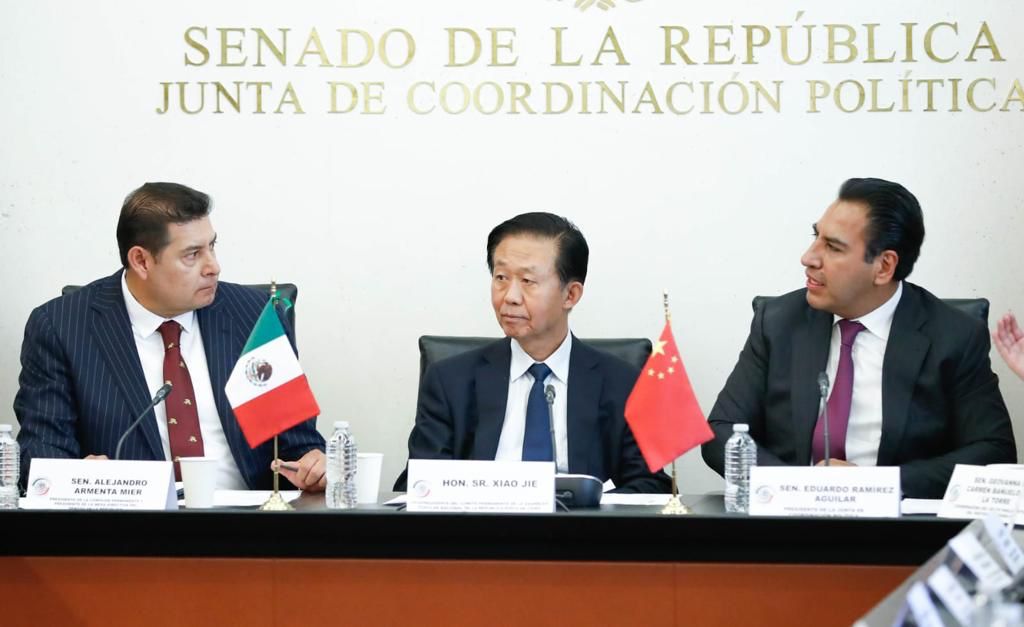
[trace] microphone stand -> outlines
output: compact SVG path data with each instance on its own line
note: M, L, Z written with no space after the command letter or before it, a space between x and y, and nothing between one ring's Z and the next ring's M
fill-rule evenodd
M544 390L548 411L550 439L551 439L552 459L555 465L555 474L558 475L557 456L557 446L555 434L553 411L553 406L556 395L555 389L552 385L548 384ZM555 504L565 511L570 511L568 507L558 497L558 493L556 489Z
M827 375L824 371L819 374L817 383L819 388L820 402L821 411L820 415L823 422L823 436L825 453L824 458L824 464L826 467L830 466L831 451L830 442L830 434L828 408L827 400L828 394L829 380Z
M168 382L161 386L157 391L150 402L146 407L136 418L124 432L119 439L115 449L114 459L119 460L123 445L128 435L136 429L143 419L151 410L168 396L173 386Z

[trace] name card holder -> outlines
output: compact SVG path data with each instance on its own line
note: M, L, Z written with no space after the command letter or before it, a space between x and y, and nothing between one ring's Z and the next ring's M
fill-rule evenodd
M969 527L949 541L948 545L953 552L977 580L980 588L986 587L1001 590L1007 588L1013 581L1004 569L991 555L976 536L971 531L972 527Z
M31 461L26 497L23 503L25 509L89 510L174 510L178 508L172 462L161 461L47 459L36 458Z
M989 516L995 516L1007 521L1015 520L1018 525L1024 523L1024 516L1020 515L1021 496L1024 485L1024 471L1019 467L1009 465L981 466L957 464L951 477L937 515L942 518L979 519Z
M890 518L900 516L900 473L898 467L765 467L759 466L751 470L749 514L756 516L801 516Z
M423 460L411 459L408 466L408 482L407 511L414 512L534 513L550 513L554 511L555 467L553 462L524 462L445 460Z

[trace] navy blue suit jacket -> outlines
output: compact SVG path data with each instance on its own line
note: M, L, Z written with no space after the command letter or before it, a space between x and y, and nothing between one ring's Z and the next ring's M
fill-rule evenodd
M22 369L13 408L21 427L18 437L22 453L22 483L27 480L29 464L33 458L81 458L92 453L113 457L118 439L150 401L153 390L148 390L123 297L120 271L34 309L27 322L21 355ZM272 440L252 450L245 440L224 393L225 384L266 301L268 296L240 285L220 281L214 302L196 312L204 344L215 401L229 447L242 476L250 489L270 489L271 483ZM165 459L153 411L126 440L121 453L123 459L150 460ZM314 417L282 434L279 439L281 459L296 459L313 448L324 448Z
M442 360L428 368L421 385L415 424L409 439L409 459L449 459L494 460L506 412L511 356L510 340L506 338L479 348ZM672 486L666 473L650 473L624 417L624 404L640 372L622 360L591 347L573 337L570 357L567 408L568 472L591 475L603 481L610 478L622 492L668 492ZM406 489L406 475L403 471L394 488L400 491Z
M882 430L876 465L900 467L903 496L919 498L941 498L955 465L1016 462L1016 450L1010 419L989 360L990 342L987 328L982 321L956 309L916 285L904 281L904 291L893 318L883 362L882 383ZM758 465L808 465L811 460L811 443L820 403L815 379L827 366L834 314L809 307L804 289L769 300L755 312L749 336L736 365L708 418L716 438L703 446L703 456L710 467L722 474L724 469L724 446L734 423L749 422L751 436L758 442Z

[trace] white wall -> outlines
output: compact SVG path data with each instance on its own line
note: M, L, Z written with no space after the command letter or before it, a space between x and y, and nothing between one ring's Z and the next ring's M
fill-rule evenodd
M987 296L995 313L1024 305L1021 288L1024 125L1020 101L999 110L1024 72L1024 23L1016 1L794 3L640 1L578 11L571 0L480 0L204 3L62 2L0 3L0 249L5 305L0 312L0 408L0 421L12 421L20 342L28 313L67 283L83 283L113 271L118 263L113 231L122 197L145 180L183 181L213 195L224 279L239 282L291 281L300 285L298 333L302 360L323 408L322 431L338 418L352 421L362 449L384 451L386 485L405 462L405 442L414 417L418 360L416 340L420 334L499 334L489 306L483 242L493 224L525 210L549 210L570 216L586 234L593 254L585 296L572 321L579 336L657 336L662 326L661 289L671 290L675 334L704 411L709 411L747 335L752 295L778 293L802 286L800 259L813 223L849 176L878 176L903 182L924 206L928 236L913 279L941 296ZM636 93L648 79L663 89L673 82L728 81L784 81L781 111L672 115L641 107L639 114L413 114L406 106L405 91L415 81L526 82L542 93L542 81L629 81ZM274 81L273 110L285 81L293 81L305 114L159 113L162 81L237 81ZM185 67L184 31L191 26L228 27L292 28L289 67ZM405 29L416 38L416 58L403 70L376 63L357 69L294 66L310 27L317 27L332 60L338 59L336 28ZM707 59L705 25L767 25L774 37L757 64L662 66L660 25L686 25L694 42L685 49L699 61ZM515 27L518 66L447 68L446 27ZM828 100L810 114L807 80L878 79L897 111L842 113ZM979 87L976 100L998 104L991 112L971 111L960 92L960 112L952 112L947 82L929 113L921 88L912 87L909 112L899 112L900 78L926 78L995 79ZM325 82L385 81L388 109L384 115L327 114ZM608 27L613 26L630 65L618 67L609 53L601 66L552 67L552 27L566 27L564 58L593 58ZM813 61L796 67L780 61L777 25L817 25ZM914 62L864 63L864 23L878 23L878 56L904 42L903 22L916 22ZM827 64L825 23L849 24L858 30L859 59L853 63ZM693 452L681 462L683 491L719 490L720 481ZM996 358L996 368L1020 436L1024 388ZM932 43L938 54L960 53L953 63L931 62L924 51L924 30L936 22L958 22L959 34L938 28ZM992 63L990 50L966 61L982 20L988 23L1004 61ZM739 34L732 49L744 55Z

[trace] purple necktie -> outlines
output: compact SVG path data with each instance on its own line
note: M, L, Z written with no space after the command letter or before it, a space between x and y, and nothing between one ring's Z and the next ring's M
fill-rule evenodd
M857 334L865 328L861 323L843 319L839 323L841 338L841 346L837 369L831 393L827 403L830 433L831 458L842 460L846 460L845 444L853 391L854 371L852 356L852 347ZM819 416L814 432L812 450L814 463L825 459L825 449L823 423Z

